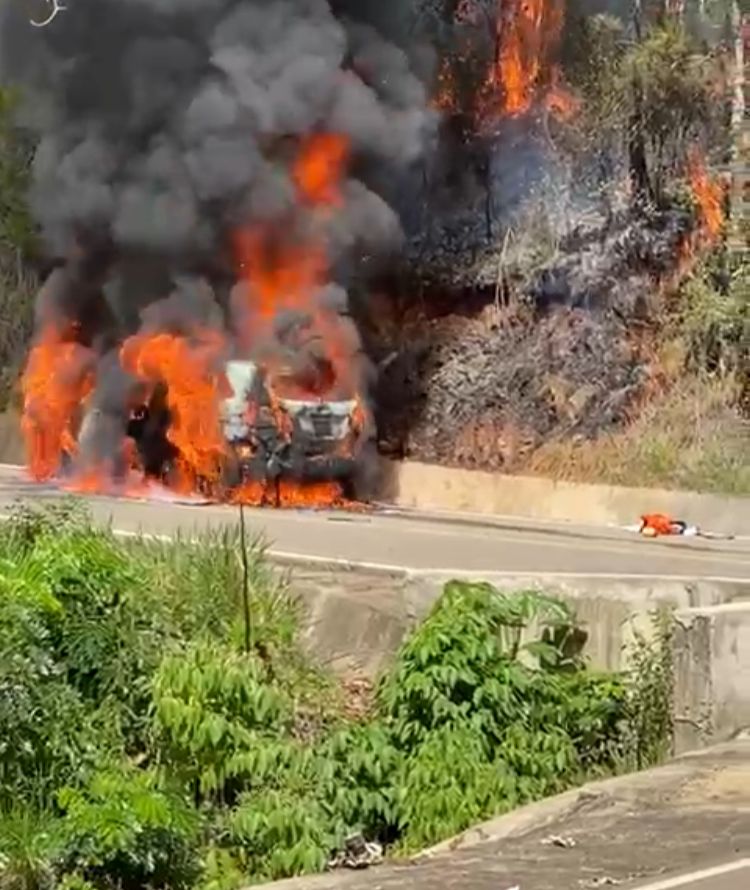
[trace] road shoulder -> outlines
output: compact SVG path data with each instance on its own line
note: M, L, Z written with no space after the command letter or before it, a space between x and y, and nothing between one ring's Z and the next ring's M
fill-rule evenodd
M344 872L277 882L273 890L339 890L495 890L592 890L608 886L631 890L673 875L711 867L750 856L750 737L679 758L663 767L635 775L594 783L488 822L405 863L389 864L363 872Z

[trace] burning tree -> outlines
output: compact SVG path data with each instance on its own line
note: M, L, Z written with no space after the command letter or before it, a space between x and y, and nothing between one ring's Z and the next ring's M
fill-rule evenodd
M538 450L566 442L583 442L628 424L647 400L668 390L678 371L666 369L659 354L662 331L679 304L676 289L704 252L720 243L724 214L724 188L709 166L722 161L727 143L727 79L722 44L705 49L675 11L643 7L635 21L610 15L585 16L573 3L464 3L450 7L451 22L442 39L456 54L442 66L437 95L448 137L426 171L423 212L413 226L403 288L421 293L421 301L405 299L407 321L388 336L377 330L371 335L383 363L377 405L384 447L398 454L471 467L516 470L532 467ZM460 137L451 140L450 120L456 120ZM711 32L704 18L701 33Z

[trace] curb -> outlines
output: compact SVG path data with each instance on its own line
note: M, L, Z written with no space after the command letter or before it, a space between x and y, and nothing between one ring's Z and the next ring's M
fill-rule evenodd
M681 773L695 768L696 761L747 747L750 752L750 730L737 734L733 740L702 749L689 751L672 758L664 764L640 771L589 782L555 796L526 805L510 812L490 819L463 832L424 850L407 861L417 864L447 853L469 849L484 843L522 836L545 827L556 820L572 816L587 805L615 795L623 790L635 790L644 784L651 785L651 780L673 773Z

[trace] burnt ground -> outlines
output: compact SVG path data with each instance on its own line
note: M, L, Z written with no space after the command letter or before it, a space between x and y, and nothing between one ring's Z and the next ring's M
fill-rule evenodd
M575 231L560 243L551 259L523 273L525 258L516 256L503 266L491 252L465 266L464 282L441 288L412 276L398 283L398 297L376 299L363 325L367 346L379 369L375 399L381 452L448 465L514 472L523 469L538 448L551 442L589 439L624 426L662 382L656 351L669 280L675 276L694 221L688 211L675 209L638 216L627 215Z
M493 830L499 834L501 822L484 826L490 837L460 849L440 853L410 864L380 866L361 873L343 872L279 882L276 890L437 890L507 890L516 886L523 890L591 890L598 887L618 887L627 890L647 880L708 867L750 855L750 739L684 758L661 768L619 780L586 786L563 812L551 818L551 811L505 838L492 839Z

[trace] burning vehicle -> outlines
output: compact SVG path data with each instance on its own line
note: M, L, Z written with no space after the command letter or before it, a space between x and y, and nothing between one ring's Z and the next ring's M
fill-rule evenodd
M373 450L375 415L381 452L473 468L521 471L548 440L579 440L616 427L665 381L656 354L658 302L722 230L722 193L706 172L696 103L686 102L679 144L696 141L696 154L652 148L689 182L695 209L672 205L660 173L648 181L643 141L627 135L641 116L629 78L616 77L618 101L609 102L580 64L563 68L569 44L563 0L468 0L445 4L437 34L428 3L307 0L77 0L74 11L34 34L16 4L0 6L0 77L19 86L27 121L37 137L29 201L48 254L62 263L38 293L35 334L21 382L28 468L35 479L56 478L63 466L68 484L78 490L141 494L154 479L177 491L248 503L324 506L343 502ZM625 54L627 21L595 15L587 39ZM434 40L435 57L413 37L411 12ZM602 127L599 115L622 106L623 126ZM357 327L350 299L354 281L364 293ZM403 261L379 269L383 257Z
M360 16L358 4L308 0L202 0L197 4L142 0L80 0L74 13L32 34L21 10L5 6L0 11L0 74L19 86L38 140L30 199L48 254L61 262L37 295L35 335L21 383L24 402L22 425L30 474L38 480L60 478L73 490L143 495L156 479L179 493L254 504L325 506L340 503L351 490L371 440L370 371L349 306L349 286L372 257L393 251L401 239L400 220L384 194L383 182L418 160L435 122L424 84L412 69L409 57Z
M233 360L226 363L224 370L229 393L220 403L220 424L226 447L220 461L220 488L227 493L242 491L256 485L268 490L283 482L320 483L328 481L341 484L343 491L351 496L359 449L365 435L364 415L356 398L331 401L300 394L298 398L287 398L277 395L278 390L259 366L251 361ZM171 421L168 388L161 384L155 387L148 400L132 411L127 423L127 435L134 442L139 462L148 477L161 480L171 487L179 485L179 449L168 440ZM96 425L95 417L88 414L82 425L78 447L86 447L87 427L93 435ZM198 479L198 486L211 490L212 478Z

